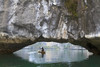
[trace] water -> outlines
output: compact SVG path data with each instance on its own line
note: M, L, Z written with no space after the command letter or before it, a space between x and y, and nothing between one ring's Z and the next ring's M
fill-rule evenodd
M14 54L10 55L0 55L0 67L100 67L100 56L94 55L90 55L90 53L86 50L70 50L66 49L62 50L56 49L44 49L46 50L46 54L43 56L36 51L33 52L32 50L26 48L22 50L21 50Z

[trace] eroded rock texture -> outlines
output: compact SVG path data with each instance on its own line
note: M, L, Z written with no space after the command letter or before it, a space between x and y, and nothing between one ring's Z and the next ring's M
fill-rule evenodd
M70 42L74 44L80 45L86 48L96 54L100 54L99 38L100 22L100 18L99 20L100 14L100 0L75 0L75 3L73 1L73 0L35 0L0 0L0 53L11 53L21 48L39 41L47 41L66 42ZM68 7L68 2L72 4L69 6ZM73 3L74 4L76 4L75 7L73 7ZM76 11L72 12L73 8ZM71 6L71 10L70 8Z

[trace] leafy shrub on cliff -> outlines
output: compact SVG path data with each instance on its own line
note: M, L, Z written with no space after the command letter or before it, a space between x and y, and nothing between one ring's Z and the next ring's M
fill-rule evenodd
M67 7L69 14L70 12L73 19L77 19L78 17L77 8L78 4L78 0L65 0L65 6Z

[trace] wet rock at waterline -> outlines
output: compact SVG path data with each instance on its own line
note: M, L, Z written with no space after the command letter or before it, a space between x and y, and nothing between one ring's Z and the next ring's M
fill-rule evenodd
M100 29L100 18L99 20L100 14L100 1L98 0L59 0L0 0L0 53L11 53L24 47L28 45L30 45L36 42L43 41L48 41L62 42L60 43L66 42L70 42L74 44L83 46L84 47L90 51L96 54L100 54L100 44L99 46L100 41L100 37L99 33Z

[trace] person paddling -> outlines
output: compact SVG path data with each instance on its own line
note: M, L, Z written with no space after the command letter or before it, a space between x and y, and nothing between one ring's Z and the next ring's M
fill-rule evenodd
M44 48L42 46L41 51L38 51L38 53L45 54Z
M41 50L42 49L41 51L44 52L44 48L42 46Z

